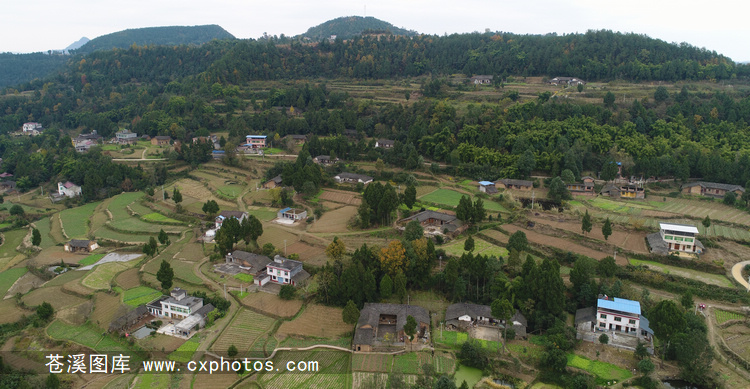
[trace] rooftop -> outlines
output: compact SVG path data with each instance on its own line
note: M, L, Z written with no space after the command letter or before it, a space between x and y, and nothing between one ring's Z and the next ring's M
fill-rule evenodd
M489 181L479 181L479 184L483 186L490 186L490 185L494 186L494 183Z
M78 240L74 239L69 241L69 245L72 247L88 247L90 242L89 240Z
M636 301L619 298L614 297L616 298L606 299L601 298L597 300L597 307L607 309L623 312L639 315L641 314L640 302Z
M405 221L416 220L420 222L423 222L427 220L432 219L440 220L446 222L451 222L457 220L457 218L455 215L429 210L424 211L416 214L410 217L403 219Z
M302 267L302 262L290 259L276 255L273 262L269 262L268 266L277 268L281 268L289 270L292 270L298 267Z
M259 139L265 139L268 137L265 135L247 135L246 138Z
M667 230L681 232L697 234L699 233L698 229L692 225L679 224L667 223L659 223L660 229L663 230Z

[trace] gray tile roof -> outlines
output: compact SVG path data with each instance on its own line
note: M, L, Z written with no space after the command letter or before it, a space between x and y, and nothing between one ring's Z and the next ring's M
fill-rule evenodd
M718 183L698 181L699 182L695 182L682 185L681 189L682 188L697 186L701 186L705 188L725 190L726 191L733 191L738 190L743 192L746 190L742 186L738 185Z
M575 323L576 325L587 322L593 322L596 318L596 307L592 306L592 307L581 308L576 311L575 318Z
M302 262L286 258L276 255L273 261L268 263L267 266L286 269L290 270L290 271L299 267L302 267Z
M378 303L366 303L360 312L360 317L357 326L357 331L361 326L369 325L374 328L378 326L380 315L384 314L397 316L397 330L401 330L406 322L407 315L415 318L418 324L423 323L429 324L430 322L428 311L421 307L413 305Z
M416 220L420 222L420 223L430 219L434 219L449 223L458 219L455 215L429 210L424 211L404 219L404 221Z
M652 253L663 255L669 255L669 251L667 243L661 237L660 233L653 233L646 236L648 243L651 248Z
M69 245L72 247L84 248L89 246L90 242L89 240L78 240L74 239L69 241Z
M528 186L529 187L533 186L533 182L531 181L526 180L510 179L501 179L497 181L500 182L504 184L505 185L524 186Z
M249 265L253 271L259 271L266 267L271 261L267 256L260 255L239 250L234 251L226 256L239 261L242 266Z
M467 315L471 316L473 319L479 316L486 317L490 317L494 318L491 314L491 307L486 305L482 305L467 303L456 303L458 304L453 304L447 307L445 317L446 321L451 320L458 319L460 316Z

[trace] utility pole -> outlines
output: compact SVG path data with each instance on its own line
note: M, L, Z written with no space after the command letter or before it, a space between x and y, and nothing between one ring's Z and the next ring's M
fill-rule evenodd
M287 252L287 241L285 238L284 243L284 252L286 258Z
M162 185L162 201L165 201L165 195L163 183Z
M224 299L227 299L226 292L226 283L224 283Z
M533 212L534 207L535 193L536 192L532 190L532 206L531 208Z

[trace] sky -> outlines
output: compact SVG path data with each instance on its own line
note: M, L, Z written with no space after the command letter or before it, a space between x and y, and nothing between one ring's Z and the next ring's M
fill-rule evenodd
M22 53L62 49L84 36L92 39L99 36L131 28L164 26L218 24L238 38L258 38L265 32L271 35L298 35L311 27L340 16L372 16L397 26L427 34L448 34L490 30L524 34L581 33L591 29L604 29L642 34L669 42L684 42L723 54L738 62L750 61L750 21L747 16L750 4L744 0L717 0L711 1L681 0L631 0L627 1L587 0L381 0L372 1L354 0L287 0L282 2L250 0L131 0L125 3L105 0L5 0L0 10L0 52Z

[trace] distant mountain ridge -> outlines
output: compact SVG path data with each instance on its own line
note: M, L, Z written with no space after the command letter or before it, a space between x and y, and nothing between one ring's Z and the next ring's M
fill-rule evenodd
M115 48L127 48L135 44L140 46L147 45L165 45L170 46L194 44L199 45L215 39L235 39L235 37L220 26L216 25L203 25L199 26L176 26L129 29L101 36L91 40L74 52L78 54L87 54L99 50L109 50Z
M389 33L394 35L415 36L419 34L416 31L399 28L387 22L373 17L347 16L330 20L319 25L310 28L300 36L316 40L330 37L334 35L343 39L348 39L368 31L375 33Z
M66 47L64 51L68 52L72 50L75 50L81 47L90 41L90 39L86 37L82 37L82 38Z

